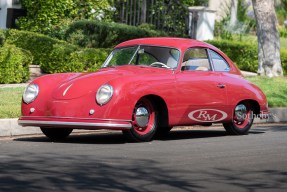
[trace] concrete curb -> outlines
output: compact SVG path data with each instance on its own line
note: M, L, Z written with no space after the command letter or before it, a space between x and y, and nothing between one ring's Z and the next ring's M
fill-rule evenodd
M19 119L0 119L0 137L18 136L21 135L37 134L41 133L41 130L37 127L22 127L18 125L17 120Z
M18 125L17 120L19 119L0 119L0 137L8 137L25 135L36 134L41 134L41 130L37 127L22 127ZM269 109L270 113L270 117L267 119L260 119L256 118L253 123L273 123L286 122L287 124L287 108L271 108Z
M272 123L287 122L287 108L269 108L269 118L267 119L260 119L256 118L254 121L254 123Z

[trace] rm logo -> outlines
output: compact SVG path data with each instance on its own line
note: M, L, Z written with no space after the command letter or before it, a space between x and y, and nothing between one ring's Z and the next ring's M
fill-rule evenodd
M198 109L200 110L196 110L189 113L188 116L191 119L195 121L202 122L217 122L223 120L227 117L227 113L226 113L223 111L215 109Z

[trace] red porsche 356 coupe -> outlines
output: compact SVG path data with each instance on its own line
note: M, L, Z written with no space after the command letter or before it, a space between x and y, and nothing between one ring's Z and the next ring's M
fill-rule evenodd
M122 130L124 134L134 141L151 141L155 135L167 133L173 126L186 125L210 125L214 123L222 123L228 134L247 134L252 125L255 114L261 117L268 114L268 107L265 95L258 87L243 78L235 64L223 53L215 47L209 44L195 40L178 38L143 38L124 42L116 46L105 62L100 70L92 73L67 73L46 75L36 79L28 85L23 95L22 110L22 115L17 122L23 126L38 126L46 136L53 140L65 138L75 129L103 129Z

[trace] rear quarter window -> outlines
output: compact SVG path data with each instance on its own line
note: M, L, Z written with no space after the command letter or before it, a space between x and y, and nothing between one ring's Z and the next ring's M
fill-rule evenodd
M210 56L214 67L214 71L225 72L226 72L230 71L230 67L226 60L224 58L214 51L210 50Z

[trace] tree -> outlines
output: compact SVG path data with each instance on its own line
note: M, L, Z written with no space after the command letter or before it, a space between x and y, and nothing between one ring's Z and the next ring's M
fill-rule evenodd
M235 26L237 22L237 14L238 4L238 0L231 0L231 7L230 14L231 14L230 18L231 16L230 20L230 24L231 26Z
M47 34L54 29L52 27L58 24L65 19L77 20L82 19L98 19L96 20L111 19L111 14L114 10L110 5L111 0L20 0L23 7L27 12L27 16L20 18L18 24L21 29Z
M74 0L74 13L76 13L75 15L71 15L77 19L94 19L101 20L106 19L111 19L111 13L113 12L113 8L111 6L109 1L107 0Z
M73 0L21 0L21 3L24 8L27 12L27 16L25 17L20 18L18 25L22 29L37 32L46 33L50 30L52 26L58 23L63 18L70 16L71 12L73 9L74 5Z
M257 28L258 48L258 74L265 76L271 77L282 76L283 73L280 56L280 39L277 26L278 24L274 6L274 0L252 0L253 7L255 15Z

